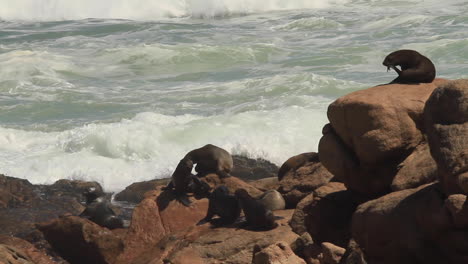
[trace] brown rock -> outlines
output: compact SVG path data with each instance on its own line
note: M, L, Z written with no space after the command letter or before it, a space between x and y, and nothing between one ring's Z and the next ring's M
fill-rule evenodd
M417 127L421 127L424 104L436 86L447 81L437 78L433 83L414 85L394 84L378 86L354 92L338 99L330 105L327 114L332 126L345 145L353 150L360 162L367 164L379 163L386 160L400 157L402 153L410 151L422 141L422 133Z
M29 181L22 179L15 178L7 176L0 174L0 208L11 208L23 206L33 201L39 197L34 193L33 186Z
M332 244L332 243L325 242L321 244L322 248L322 255L321 264L339 264L339 263L345 252L345 249Z
M53 264L57 262L52 261L50 257L44 252L39 250L33 245L27 241L15 237L9 236L0 236L0 244L7 245L13 248L20 250L32 263L45 264ZM0 264L2 259L0 256Z
M306 205L303 210L305 215L305 226L307 230L311 235L315 243L319 244L325 242L330 242L341 247L345 247L350 239L350 233L349 229L352 215L358 204L350 191L346 189L342 183L332 182L315 190L313 194L313 198L310 204Z
M167 178L163 179L158 179L147 181L133 183L125 188L124 190L115 195L114 199L118 201L125 201L133 203L139 203L145 198L144 194L149 191L154 190L159 186L166 186L171 180L171 178Z
M295 254L289 246L288 243L280 241L267 247L262 249L255 253L253 257L252 264L306 264L306 262Z
M299 235L301 235L307 231L305 224L305 219L306 215L304 211L304 208L308 206L313 202L314 198L313 192L300 201L297 205L293 215L290 222L289 223L293 231Z
M391 186L392 191L397 191L406 189L415 188L424 184L433 182L437 180L437 166L435 162L431 157L428 144L424 142L420 145L418 145L414 151L398 166L400 168L392 181Z
M61 215L68 214L79 214L84 208L79 201L82 196L82 189L70 187L76 182L75 186L80 186L79 181L58 181L61 182L67 182L70 184L36 185L32 185L26 180L0 175L0 197L4 202L3 204L8 206L2 209L0 205L0 234L11 235L24 238L36 230L34 226L36 222L43 222L52 220Z
M183 235L191 229L195 227L198 222L205 217L208 207L208 199L196 200L192 198L192 206L186 207L176 200L174 194L170 191L163 191L157 195L157 200L150 198L144 199L134 210L131 223L125 239L125 252L121 255L115 263L120 264L132 263L132 260L142 258L146 261L163 257L167 253L163 250L155 251L151 252L149 257L143 256L148 250L157 247L158 244L164 244L167 239L172 236Z
M105 194L103 189L100 184L94 181L92 182L83 181L75 180L62 179L57 181L53 184L49 186L44 186L43 190L47 193L48 196L53 196L60 197L67 196L75 198L78 201L83 200L83 193L91 188L95 188L96 192L101 195Z
M176 233L178 232L194 226L202 219L206 216L208 208L209 199L193 200L192 204L189 208L185 206L174 198L167 198L173 196L172 192L164 192L158 197L157 202L162 223L167 233Z
M137 256L141 254L149 247L154 245L166 235L166 231L163 226L157 203L152 199L145 199L134 209L130 226L129 226L127 234L124 241L125 245L124 251L118 258L117 263L130 263Z
M112 233L109 229L103 228L92 222L82 218L74 216L65 216L47 223L38 224L37 227L44 235L47 240L58 253L65 259L71 263L97 263L114 263L117 257L123 250L124 245L121 239Z
M378 86L354 92L338 99L329 106L327 114L331 124L324 127L323 136L319 144L319 153L321 162L332 174L345 183L348 189L370 196L378 196L390 192L390 186L398 170L398 166L424 139L421 129L423 125L422 115L425 102L436 86L446 82L442 79L436 79L433 83L413 85L394 84Z
M455 195L450 195L445 201L445 205L446 207L449 211L451 215L454 222L455 227L458 228L464 228L468 227L468 209L467 196L462 194L453 194Z
M279 184L278 178L276 176L274 177L265 178L253 181L249 181L248 183L261 191L275 190L279 188L280 185Z
M342 264L367 264L367 262L364 257L364 254L362 250L359 245L358 245L354 239L351 239L346 250L339 263Z
M453 224L453 220L444 200L444 195L439 184L431 184L412 189L395 192L365 203L359 206L353 216L352 225L352 235L364 251L368 262L385 264L396 263L424 263L429 264L434 263L465 263L468 255L468 238L466 229L457 229Z
M437 163L439 174L439 180L447 194L458 193L468 194L468 80L455 80L447 83L438 87L427 101L424 111L426 130L432 156Z
M254 245L258 245L263 248L278 241L284 241L287 245L291 245L299 237L291 229L287 223L292 215L292 210L286 210L282 211L275 211L275 215L282 217L282 219L277 220L279 226L271 230L261 232L240 228L237 226L232 226L216 228L207 228L207 225L196 227L198 231L194 231L191 236L179 237L174 238L180 245L172 248L178 248L176 254L169 254L166 260L171 261L181 255L192 254L195 252L203 259L205 263L222 263L228 264L251 263L253 255L252 249ZM186 244L181 250L181 245Z
M297 170L299 168L310 162L317 162L318 160L318 153L312 152L306 152L308 153L303 153L292 157L283 163L278 172L278 179L281 180L288 172Z
M266 160L262 159L253 159L241 156L233 155L233 168L230 173L231 175L241 179L245 181L248 180L256 180L264 178L275 177L278 171L278 167L274 164Z
M282 177L278 191L282 194L285 199L287 208L295 208L298 202L317 188L328 183L333 177L333 176L320 162L316 153L303 153L305 154L298 155L291 158L283 164L282 169L287 172ZM292 169L286 170L289 166Z
M1 244L0 245L0 263L11 264L35 264L32 260L27 257L23 252L13 247L7 245Z

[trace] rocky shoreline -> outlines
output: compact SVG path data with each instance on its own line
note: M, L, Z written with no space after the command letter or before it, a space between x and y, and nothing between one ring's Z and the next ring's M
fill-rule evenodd
M159 263L281 263L336 264L451 263L468 263L468 206L466 202L468 191L468 80L450 81L436 78L433 83L409 85L395 84L378 86L351 93L338 99L329 106L327 115L330 122L324 127L318 153L304 153L290 158L279 168L267 161L235 156L232 177L222 178L215 174L206 175L203 179L212 187L225 185L230 191L243 187L253 196L258 196L265 191L274 189L280 192L286 202L286 209L273 212L278 218L278 227L268 231L249 230L236 223L228 226L214 227L209 224L196 225L206 214L209 199L196 199L191 196L192 204L189 208L182 205L169 193L160 189L168 183L168 179L155 180L133 184L114 196L114 208L118 215L128 222L128 227L110 230L78 216L84 209L82 193L90 187L102 189L99 183L61 180L51 185L33 185L26 180L0 175L0 261L7 263L78 263L140 264Z

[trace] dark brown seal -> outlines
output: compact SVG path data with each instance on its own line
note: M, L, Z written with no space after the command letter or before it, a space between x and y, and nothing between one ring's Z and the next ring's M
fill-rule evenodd
M79 215L92 221L101 226L105 227L109 229L122 228L124 227L123 220L116 216L115 212L112 209L109 202L103 194L98 192L95 188L91 188L84 193L86 201L86 207L84 211Z
M177 198L180 202L186 206L190 206L191 203L187 196L187 193L193 193L197 194L202 193L207 193L206 197L211 189L207 183L202 181L196 176L191 174L191 171L193 167L193 162L188 159L186 160L182 159L178 164L172 176L171 182L163 189L168 190L173 190Z
M216 226L232 224L239 218L241 212L241 208L239 203L237 199L234 195L229 194L229 191L227 187L223 185L221 185L212 192L209 197L209 205L206 217L199 222L198 225L208 222ZM211 219L216 215L220 217L216 219Z
M387 55L382 64L387 67L387 71L391 68L397 72L399 76L390 83L410 84L415 83L430 83L434 80L436 73L435 67L431 60L416 51L412 50L398 50ZM396 67L396 66L400 66L401 70Z
M269 210L260 202L249 195L245 189L238 189L235 193L236 197L239 201L247 222L247 226L257 230L269 230L274 228L278 225L275 221L275 217L271 210Z
M190 160L194 164L196 164L195 170L199 176L203 176L210 173L215 173L222 177L228 177L233 167L233 160L231 155L225 150L212 144L208 144L200 148L195 149L186 154L183 160Z

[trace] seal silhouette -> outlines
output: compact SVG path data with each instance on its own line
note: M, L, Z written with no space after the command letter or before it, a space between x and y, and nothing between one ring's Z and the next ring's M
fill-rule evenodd
M391 68L397 72L399 76L390 83L410 84L417 83L431 83L434 79L436 75L436 70L434 65L431 60L426 57L422 55L418 52L413 50L398 50L393 52L386 56L382 64L387 67L387 71ZM401 70L396 67L396 66L400 66Z
M215 173L222 177L229 177L229 174L233 166L233 160L231 155L227 151L212 144L208 144L200 148L195 149L187 153L184 157L178 164L174 172L171 177L172 179L165 189L172 189L173 187L178 200L188 207L191 203L186 194L194 190L198 190L198 192L206 192L207 184L197 178L210 173ZM196 165L195 170L198 174L194 177L191 172L195 164Z
M229 191L227 187L223 185L216 188L209 196L209 205L207 213L204 219L200 220L199 225L208 222L216 226L232 224L239 218L241 212L241 208L239 203L237 199L234 195L229 194ZM216 215L220 217L216 219L211 219Z
M86 201L86 207L84 211L79 216L86 218L95 223L101 226L105 227L109 229L124 228L123 220L116 216L115 212L112 209L108 200L100 193L94 188L90 188L90 189L84 192L84 194Z
M247 226L252 228L256 230L269 230L274 228L278 226L275 220L275 217L271 210L267 209L266 206L257 200L250 196L246 190L241 188L236 190L235 195L239 202L246 218Z

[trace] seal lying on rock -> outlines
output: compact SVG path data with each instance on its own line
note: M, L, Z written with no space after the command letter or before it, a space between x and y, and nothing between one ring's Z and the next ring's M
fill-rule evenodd
M391 68L397 72L399 76L390 83L393 83L409 84L414 83L430 83L434 80L436 73L435 67L431 60L416 51L412 50L398 50L387 55L382 64L387 67L387 71ZM401 70L396 67L396 66L400 66Z
M285 209L285 205L286 205L285 201L282 195L276 190L268 190L263 193L263 194L259 196L258 201L264 205L266 209L273 211L277 210L281 210Z
M248 226L254 229L261 230L269 230L274 228L279 225L275 222L275 217L272 212L272 211L267 209L263 204L249 195L245 189L238 189L235 193L236 198L239 200L242 209L245 215L246 221Z
M225 225L234 223L239 217L241 212L241 208L239 203L237 199L234 195L230 195L227 186L221 185L212 192L209 197L209 205L206 217L199 222L198 225L205 224L203 223L209 222L217 226L221 225ZM218 215L220 217L217 219L212 219L214 215Z
M79 215L92 221L101 226L105 227L109 229L124 228L123 220L117 217L115 213L110 206L110 204L105 197L94 188L90 188L89 190L84 193L86 201L86 207L84 211Z

